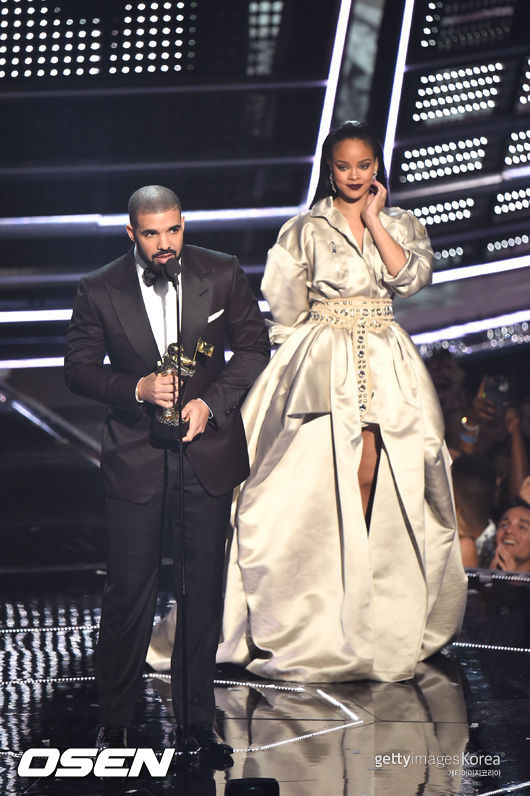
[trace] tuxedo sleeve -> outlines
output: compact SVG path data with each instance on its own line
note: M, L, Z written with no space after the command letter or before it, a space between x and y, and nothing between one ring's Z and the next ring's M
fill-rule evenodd
M227 304L225 308L228 343L233 354L216 378L206 389L201 397L213 413L213 422L217 427L221 427L229 415L239 407L247 392L257 377L268 364L270 356L270 347L267 330L262 315L247 278L234 256L232 277Z
M135 388L138 381L138 375L121 371L104 364L104 359L108 351L104 324L98 306L97 289L84 277L80 282L73 308L72 318L67 331L65 361L65 380L67 385L73 392L115 407L130 409L139 407L135 397ZM92 295L95 288L96 296Z

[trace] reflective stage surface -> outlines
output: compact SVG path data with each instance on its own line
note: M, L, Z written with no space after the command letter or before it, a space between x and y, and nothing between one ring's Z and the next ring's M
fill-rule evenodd
M166 776L153 776L145 766L137 777L46 776L46 757L35 757L31 766L43 768L42 776L19 776L17 769L24 751L94 747L97 718L93 660L104 575L104 549L96 467L76 454L73 446L36 428L5 406L0 412L4 457L1 467L2 537L0 640L1 657L0 792L4 794L64 795L113 794L271 794L272 784L236 790L236 780L262 778L278 781L281 796L396 796L469 794L530 793L530 580L471 572L465 626L457 642L420 667L414 680L397 684L366 682L305 685L259 681L237 667L219 667L216 693L218 730L234 748L233 766L225 771L194 767L186 773L170 768ZM169 678L146 670L144 686L128 745L161 751L168 746L172 723ZM158 613L162 615L170 605L169 567L163 567Z

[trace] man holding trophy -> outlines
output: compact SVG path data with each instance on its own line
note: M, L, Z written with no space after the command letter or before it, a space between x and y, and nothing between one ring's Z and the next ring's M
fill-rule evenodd
M213 730L215 656L220 629L224 551L233 488L248 476L246 438L238 406L269 359L269 343L264 321L236 257L183 243L184 221L178 196L164 186L145 186L134 192L129 201L128 235L135 245L129 253L84 277L80 283L67 336L64 378L72 391L105 403L110 407L103 433L101 465L105 493L108 530L108 569L96 656L96 678L100 703L98 747L125 747L142 678L156 604L161 546L161 530L165 521L176 539L183 524L185 561L175 561L177 602L184 570L187 614L184 652L177 632L171 668L177 747L182 741L182 722L189 723L187 748L229 755L231 750ZM182 677L187 679L187 706L183 705ZM225 363L225 341L234 355Z

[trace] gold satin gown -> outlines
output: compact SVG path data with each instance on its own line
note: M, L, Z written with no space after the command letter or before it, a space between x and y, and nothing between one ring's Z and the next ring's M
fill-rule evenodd
M307 682L365 679L392 681L413 677L417 663L444 646L460 629L466 598L466 577L462 567L442 415L430 377L409 335L388 314L392 295L410 296L430 282L433 253L425 229L409 211L386 207L380 214L383 225L409 256L405 265L394 278L388 273L367 229L361 252L345 220L328 197L284 225L268 257L262 288L273 314L271 340L282 343L242 406L252 471L234 499L234 535L229 559L223 628L217 661L238 663L266 678ZM362 445L361 428L369 422L380 425L382 447L369 532L365 523L357 477ZM358 325L365 307L369 322L381 306L384 323ZM328 308L340 318L323 322ZM368 399L363 401L358 388L365 383Z

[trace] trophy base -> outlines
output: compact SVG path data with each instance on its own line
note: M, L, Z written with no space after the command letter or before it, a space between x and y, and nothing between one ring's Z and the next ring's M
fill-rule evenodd
M178 440L186 436L189 426L189 421L184 421L172 418L170 420L162 419L156 416L153 426L153 430L156 437L165 440Z

